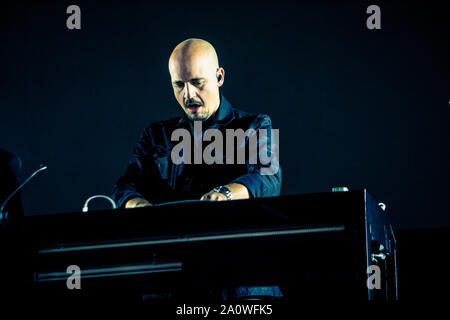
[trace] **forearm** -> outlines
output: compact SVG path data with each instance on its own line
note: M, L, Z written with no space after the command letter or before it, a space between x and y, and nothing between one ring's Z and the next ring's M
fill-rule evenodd
M135 159L134 161L130 161L126 171L125 175L120 178L116 183L113 190L113 198L116 202L118 207L127 208L134 207L136 203L136 200L132 201L130 200L137 199L146 199L148 195L147 195L142 192L148 188L143 184L144 178L144 174L142 170L142 166L138 164L139 159Z
M282 177L281 174L281 167L276 174L272 175L262 175L258 172L249 173L240 177L232 182L232 184L239 184L247 186L247 191L249 192L250 198L256 198L276 196L280 196L281 182Z
M280 196L282 175L279 160L279 142L278 131L272 128L271 120L269 116L261 115L256 119L251 127L254 127L256 132L260 130L267 130L265 134L259 135L257 141L257 152L250 152L249 157L246 161L247 167L247 173L233 180L231 183L240 184L246 186L250 198L257 198L275 196Z
M131 182L131 180L127 177L121 177L116 183L113 190L112 197L116 203L119 208L124 208L126 204L130 199L137 198L145 198L141 193L137 191L135 184Z
M238 183L231 183L227 185L224 186L226 187L231 191L233 200L242 199L248 199L250 198L250 194L246 186L242 184Z

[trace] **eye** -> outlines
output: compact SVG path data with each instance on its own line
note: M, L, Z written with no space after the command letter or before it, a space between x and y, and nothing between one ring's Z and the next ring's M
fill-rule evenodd
M202 85L202 81L198 80L193 80L192 79L191 84L197 87L201 87Z
M175 82L174 85L176 88L182 89L184 86L184 82L178 81L179 82Z

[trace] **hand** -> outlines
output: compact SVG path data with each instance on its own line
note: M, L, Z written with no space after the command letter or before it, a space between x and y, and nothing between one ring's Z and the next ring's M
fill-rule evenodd
M143 207L152 206L152 204L148 201L147 200L142 198L136 197L137 198L133 198L127 201L125 205L125 208L132 208Z
M221 201L228 200L226 196L223 194L218 192L210 191L201 197L200 200L204 200Z

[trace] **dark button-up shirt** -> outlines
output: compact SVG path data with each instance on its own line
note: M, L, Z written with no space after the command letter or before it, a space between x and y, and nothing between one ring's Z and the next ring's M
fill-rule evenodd
M273 134L271 119L268 115L259 114L253 115L232 107L225 97L221 96L221 103L215 114L209 119L202 122L202 137L207 129L218 129L223 135L223 148L217 155L224 158L222 163L207 164L203 160L201 164L194 164L194 123L185 116L152 123L145 128L135 148L125 174L117 182L113 191L113 197L117 203L118 207L123 207L128 200L135 197L140 197L155 203L192 199L197 199L217 186L233 183L239 183L246 186L251 196L255 198L280 195L281 184L281 167L279 166L276 141ZM191 163L186 162L178 164L172 160L171 153L173 149L180 141L171 141L172 133L177 129L185 129L191 133ZM243 130L253 129L257 133L254 141L249 133L239 145L239 139L234 140L234 159L233 164L227 164L227 159L226 145L232 142L226 140L226 129ZM244 162L238 162L236 155L240 147L240 152L246 150ZM260 153L265 153L266 160L250 161L251 157L258 157ZM201 151L212 142L203 140ZM248 145L256 141L258 148L253 149ZM261 174L264 168L269 170L270 174ZM267 134L261 135L260 129L265 129ZM269 165L266 157L271 157ZM215 149L211 154L216 157ZM251 150L258 150L256 155ZM183 149L181 155L186 154Z

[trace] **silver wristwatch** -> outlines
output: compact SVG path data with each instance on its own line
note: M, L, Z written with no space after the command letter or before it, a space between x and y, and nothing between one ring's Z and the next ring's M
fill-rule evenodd
M229 188L228 188L224 186L214 187L213 191L216 192L224 194L227 198L227 200L232 200L232 194Z

